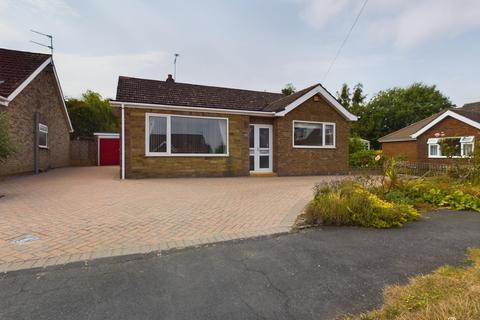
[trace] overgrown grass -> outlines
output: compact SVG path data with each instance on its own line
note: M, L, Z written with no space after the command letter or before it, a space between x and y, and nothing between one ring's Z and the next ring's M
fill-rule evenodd
M445 319L467 320L480 319L480 248L469 249L469 258L472 264L468 267L461 267L445 266L441 267L429 275L412 277L406 285L395 285L386 287L384 291L384 304L380 309L359 315L340 317L344 320L422 320Z
M421 217L418 211L408 204L394 203L383 200L356 181L346 180L347 181L336 182L317 187L314 198L307 207L304 216L307 224L340 225L346 225L366 227L381 228L401 227L405 223L409 221L417 220Z

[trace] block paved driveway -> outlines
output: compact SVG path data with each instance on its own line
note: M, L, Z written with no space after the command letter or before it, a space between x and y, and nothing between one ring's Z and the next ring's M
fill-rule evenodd
M0 272L90 259L94 258L152 251L288 231L297 215L312 196L313 185L340 177L261 177L155 179L119 181L117 167L83 167L57 169L35 176L16 177L0 182L0 194L6 194L0 201ZM39 239L21 244L13 243L27 234Z

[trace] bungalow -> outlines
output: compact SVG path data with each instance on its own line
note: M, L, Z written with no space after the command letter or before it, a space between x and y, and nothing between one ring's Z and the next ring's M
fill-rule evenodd
M387 156L394 157L401 155L405 156L410 161L432 163L445 163L451 161L441 149L441 141L448 139L448 143L452 145L451 149L455 151L454 156L450 155L453 159L469 157L474 151L475 143L480 137L480 102L467 104L460 108L451 108L438 113L385 136L378 140L382 145L382 150Z
M0 112L6 113L9 123L8 132L15 148L15 153L0 164L0 175L9 175L21 173L34 172L51 168L66 166L70 163L70 133L73 129L67 112L57 74L51 56L46 54L34 53L5 49L0 49Z
M111 102L112 106L120 108L121 148L121 178L200 176L246 176L252 174L285 175L310 175L343 173L348 171L348 154L349 122L358 118L349 112L319 83L288 96L275 93L190 84L177 82L169 75L166 81L149 80L120 76L118 82L116 100Z

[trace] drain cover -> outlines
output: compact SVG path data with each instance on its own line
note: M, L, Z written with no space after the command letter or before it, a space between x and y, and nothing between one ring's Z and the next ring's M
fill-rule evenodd
M13 244L22 245L26 244L33 241L39 240L39 237L35 235L31 234L26 234L12 241Z

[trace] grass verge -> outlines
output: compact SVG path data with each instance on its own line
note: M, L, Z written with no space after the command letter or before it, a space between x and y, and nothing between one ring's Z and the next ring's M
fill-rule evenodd
M469 254L470 266L464 267L442 266L431 274L411 278L407 285L395 285L386 287L384 291L384 304L380 309L358 315L350 315L341 317L342 320L437 320L467 320L480 319L480 248L471 248Z

